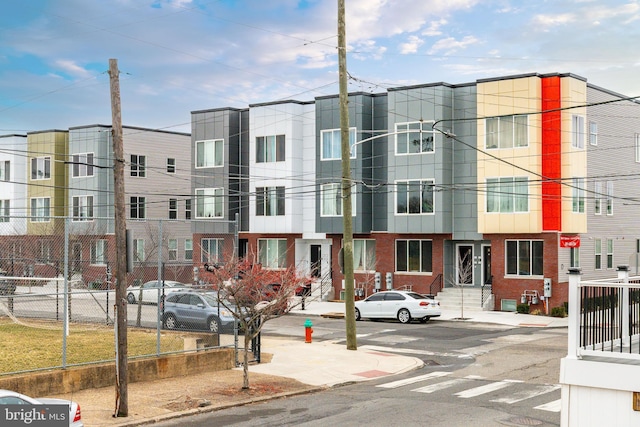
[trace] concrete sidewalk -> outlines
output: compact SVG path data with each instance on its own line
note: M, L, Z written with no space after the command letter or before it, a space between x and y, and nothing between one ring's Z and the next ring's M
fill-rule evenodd
M262 336L262 352L272 355L270 362L250 366L250 373L294 379L308 386L286 392L260 396L260 400L298 394L355 381L363 381L395 375L422 367L424 363L418 358L380 351L364 346L355 351L347 350L343 339L340 344L330 341L315 340L311 343L305 343L301 328L301 336L292 338L278 338ZM231 401L222 396L223 404L187 409L171 406L181 396L182 400L187 396L212 396L212 393L224 393L231 388L238 390L241 386L241 373L237 369L232 372L216 373L129 384L129 418L113 418L114 404L114 387L76 392L72 395L53 396L76 400L81 406L84 422L87 427L144 425L191 414L251 403L257 399L248 395L242 400ZM429 323L434 325L442 322L479 323L502 325L514 327L567 327L567 319L502 312L464 311L465 320L460 320L461 313L444 310L441 318L433 318ZM317 316L344 317L344 303L309 301L303 311L299 306L290 313L300 317L302 322L305 317L312 319ZM233 382L228 381L223 385L217 384L233 374Z

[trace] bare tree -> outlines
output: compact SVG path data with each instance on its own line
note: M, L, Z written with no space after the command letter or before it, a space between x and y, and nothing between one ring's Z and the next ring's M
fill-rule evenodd
M457 272L452 274L448 281L454 288L460 288L460 307L461 311L460 315L460 319L465 320L464 313L464 292L465 284L471 283L473 276L473 264L471 258L471 251L466 251L463 256L458 256L457 267Z
M202 279L209 282L214 290L218 291L218 300L222 306L231 312L238 322L244 337L243 370L243 389L249 389L248 355L251 341L259 334L264 324L271 319L284 315L297 305L292 298L295 294L296 289L308 282L309 278L303 276L299 276L296 269L292 267L284 269L273 270L264 268L259 264L252 264L247 260L233 258L228 263L211 265L205 264L205 271L201 275Z

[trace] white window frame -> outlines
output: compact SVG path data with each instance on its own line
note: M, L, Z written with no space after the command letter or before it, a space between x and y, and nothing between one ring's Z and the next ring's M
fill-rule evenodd
M206 263L215 263L223 261L224 239L214 238L201 238L201 262Z
M51 179L51 156L44 156L42 157L37 157L31 158L31 180L46 180Z
M4 161L0 161L0 181L2 181L6 182L11 180L11 176L10 178L11 172L11 166L10 168L11 163L8 159Z
M168 261L177 261L178 249L178 240L176 239L168 239L167 245Z
M354 257L353 265L354 271L375 271L377 262L376 259L376 239L353 239L353 259ZM363 246L360 248L357 246Z
M38 197L30 199L30 222L38 222L36 223L49 222L50 220L51 212L50 197Z
M603 196L602 191L602 182L600 181L595 181L594 184L594 214L597 215L601 215L602 213L602 200Z
M146 219L146 197L132 196L130 198L130 210L129 208L130 219L134 219L141 220Z
M395 123L395 155L416 155L434 153L435 151L435 137L436 133L432 127L434 122L427 122L417 121L417 122ZM410 151L410 141L413 141L414 146L417 146L416 142L419 142L419 151ZM406 151L400 150L400 144L402 144ZM412 137L417 137L418 139L411 140ZM426 138L422 136L426 134Z
M342 191L342 187L341 183L327 183L321 185L320 202L321 207L320 212L320 217L342 217L343 204ZM356 216L356 195L353 191L351 195L352 216Z
M168 218L171 220L177 220L178 218L178 199L172 198L169 199L168 214Z
M529 213L529 192L528 194L529 184L528 177L524 176L516 177L494 177L486 178L485 212L489 214L500 213ZM526 193L519 190L526 190Z
M220 167L224 167L224 139L211 139L207 140L195 141L195 169Z
M434 215L436 210L435 203L435 179L419 179L417 180L400 180L395 182L395 194L394 213L396 216L415 215ZM419 195L419 199L420 212L410 212L411 202L411 195L415 190L416 185L420 185ZM424 187L430 188L431 200L431 211L423 211L424 199ZM399 195L404 194L406 201L406 212L399 212Z
M286 161L286 137L284 134L277 135L256 136L256 163L272 163Z
M107 241L108 240L104 239L93 240L91 245L90 262L91 265L106 265L107 259Z
M585 120L584 116L580 115L572 115L572 147L579 149L584 149L585 145L585 137L586 139L585 130Z
M174 158L167 158L167 173L174 174L176 173L176 159Z
M184 259L187 260L192 260L193 258L193 240L190 238L186 238L184 244Z
M321 139L320 143L321 159L322 161L329 160L341 160L341 129L328 129L326 130L321 130ZM356 155L355 150L352 150L356 143L357 128L351 127L349 130L350 154L350 158L355 159ZM329 143L329 149L325 150L325 145Z
M285 190L284 186L272 187L256 187L256 216L281 216L285 215L285 205L286 203Z
M580 248L578 247L572 247L574 248L570 248L570 267L573 268L580 268Z
M395 272L420 273L433 273L433 241L426 239L399 239L395 241ZM400 242L406 244L404 255L406 258L406 269L401 270L398 266L399 265L400 251L402 248L399 247ZM430 247L430 258L428 266L423 265L423 251L425 243L428 243ZM416 247L418 252L417 259L419 265L417 269L415 268L415 264L410 261L416 258L416 256L411 256L412 251L416 251Z
M614 267L614 243L613 239L608 239L606 240L607 244L607 269L613 269Z
M3 199L5 200L0 200L0 222L10 222L11 216L10 207L11 203L10 199Z
M598 125L596 122L590 121L589 124L589 144L592 146L597 146L598 142Z
M511 277L543 277L544 273L544 241L533 239L507 239L505 242L505 275ZM510 251L513 243L515 243L516 253L516 273L510 271L509 259ZM538 259L541 264L541 271L534 271L534 265ZM534 246L542 251L537 257L534 251ZM523 269L528 263L528 272ZM528 248L523 248L523 245L528 245ZM528 257L524 252L528 251Z
M606 184L606 215L610 216L613 215L613 200L614 194L613 181L607 181Z
M189 197L189 199L185 199L185 219L188 220L192 219L192 201Z
M585 213L586 209L586 199L585 182L585 178L574 177L572 180L572 213Z
M145 260L145 243L144 239L133 239L133 250L134 262L143 263Z
M601 270L602 268L602 240L598 238L594 239L594 269L597 270Z
M489 150L496 149L510 149L525 148L529 146L529 131L528 116L524 115L511 115L507 116L491 117L485 119L485 149ZM524 141L520 141L517 130L524 129Z
M40 264L46 264L50 263L52 259L51 256L51 241L42 239L43 240L39 240L39 251L38 256L36 262Z
M141 155L131 154L130 157L131 160L130 165L130 177L146 178L146 168L147 162L146 155Z
M224 188L219 187L217 188L201 188L195 190L196 210L196 218L224 218ZM207 213L212 210L212 215Z
M287 244L287 239L258 239L258 260L263 268L272 269L282 269L286 268Z
M81 153L73 154L72 157L71 174L72 178L87 177L94 177L94 153L90 152L91 153Z
M92 195L81 195L79 196L72 196L72 222L93 221L94 215L94 199Z

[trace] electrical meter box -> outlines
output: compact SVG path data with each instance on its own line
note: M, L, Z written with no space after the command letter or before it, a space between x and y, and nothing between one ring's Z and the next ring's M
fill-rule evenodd
M550 298L552 295L552 282L551 278L544 278L543 281L543 294L545 298Z

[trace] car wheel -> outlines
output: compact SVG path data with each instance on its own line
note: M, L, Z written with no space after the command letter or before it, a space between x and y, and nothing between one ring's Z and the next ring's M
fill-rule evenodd
M165 329L176 329L178 325L178 323L174 315L170 314L165 317L164 321L164 325Z
M426 316L421 319L420 320L421 323L427 323L430 319L430 317L428 316Z
M411 321L411 317L410 312L406 309L403 309L399 310L397 317L400 322L404 324L408 323Z
M361 320L361 314L358 308L355 308L355 320L357 321Z
M212 317L208 319L208 326L210 331L215 333L219 332L219 321L216 317Z
M135 304L136 302L136 301L135 297L133 293L129 293L127 296L127 300L129 304Z

